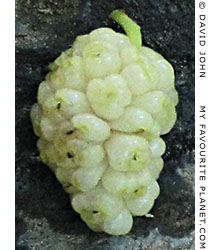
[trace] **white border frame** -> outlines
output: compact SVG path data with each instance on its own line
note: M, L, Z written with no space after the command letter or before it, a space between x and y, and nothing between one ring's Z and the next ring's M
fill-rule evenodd
M210 30L210 1L204 0L196 0L195 3L195 250L206 249L210 249L210 221L209 213L210 205L210 178L209 166L210 152L209 136L210 120L210 76L209 78L210 70L210 64L209 62L210 58L209 47L210 38L209 40ZM202 28L204 32L201 32Z
M9 0L11 1L1 1L0 8L0 19L1 17L0 25L1 35L0 44L1 66L0 64L1 73L0 94L1 92L0 104L1 124L0 122L1 130L0 142L1 148L0 152L1 160L0 197L1 198L0 215L0 234L1 238L0 243L0 249L10 250L11 249L15 249L15 45L15 1Z

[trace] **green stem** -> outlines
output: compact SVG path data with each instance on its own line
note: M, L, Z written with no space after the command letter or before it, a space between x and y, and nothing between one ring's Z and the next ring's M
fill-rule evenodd
M142 42L141 29L139 25L137 24L124 13L124 11L120 10L114 10L110 15L110 17L116 21L124 30L126 33L132 44L138 47L142 46Z

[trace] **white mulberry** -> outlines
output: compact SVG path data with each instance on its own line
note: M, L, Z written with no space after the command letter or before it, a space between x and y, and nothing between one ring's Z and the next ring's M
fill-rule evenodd
M50 70L45 80L40 84L38 92L38 102L31 108L31 118L35 134L39 137L38 145L41 160L49 166L65 189L70 194L72 206L91 229L97 232L103 231L109 234L115 235L126 234L131 230L133 222L132 216L143 216L149 212L159 194L159 188L157 180L163 167L163 161L161 157L165 151L165 143L159 136L169 132L176 121L176 112L175 107L178 102L178 96L174 86L174 72L172 66L159 54L148 48L142 46L140 27L121 11L114 11L111 15L125 30L128 35L119 34L108 28L99 28L86 35L78 36L71 48L64 52L49 66Z

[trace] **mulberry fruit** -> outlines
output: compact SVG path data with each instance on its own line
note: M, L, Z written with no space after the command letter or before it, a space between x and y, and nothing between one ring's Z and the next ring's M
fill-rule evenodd
M70 196L72 206L90 228L97 232L105 232L112 235L126 234L132 229L133 217L147 215L159 194L159 187L157 180L163 167L163 161L161 157L165 151L165 142L159 137L169 132L172 128L176 120L176 112L175 107L178 102L178 96L174 86L174 72L172 66L159 54L149 48L142 46L140 27L121 11L117 10L111 13L111 17L123 27L127 35L116 32L109 28L99 28L86 35L78 36L70 49L62 53L49 67L50 71L38 89L38 102L31 107L31 118L35 134L39 137L38 146L41 160L50 167L65 190Z

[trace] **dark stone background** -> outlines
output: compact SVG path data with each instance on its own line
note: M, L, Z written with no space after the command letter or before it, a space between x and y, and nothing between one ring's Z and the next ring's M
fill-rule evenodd
M194 1L190 0L104 0L93 1L89 0L16 0L16 7L16 249L23 250L68 250L138 250L174 250L194 249L194 106ZM164 137L167 143L167 152L164 157L165 167L159 179L161 193L151 213L156 217L152 219L140 217L135 217L133 229L128 235L116 237L92 232L85 225L71 207L68 196L49 169L37 159L36 138L33 133L29 115L30 106L35 102L38 85L44 78L48 70L47 66L52 61L64 50L72 44L77 35L87 33L101 26L106 26L122 32L121 28L109 18L110 12L117 8L125 9L129 16L141 25L144 45L151 47L163 55L174 67L176 75L176 87L179 93L180 101L177 107L178 119L176 125L170 133Z

